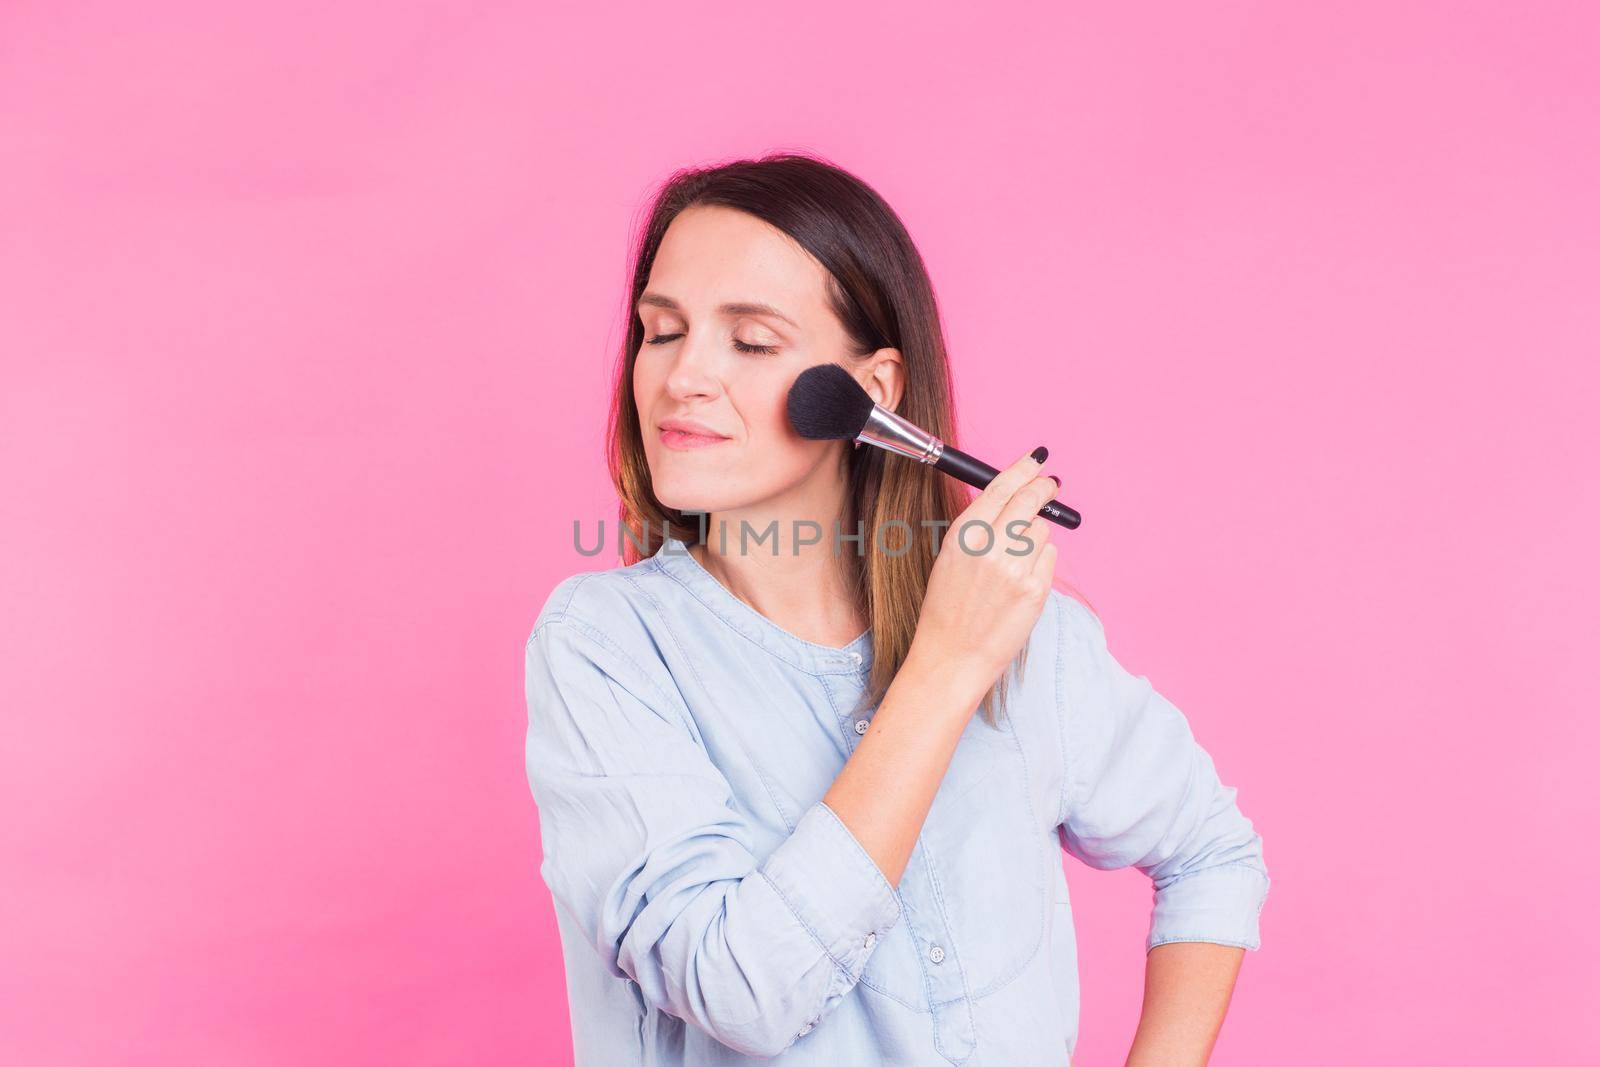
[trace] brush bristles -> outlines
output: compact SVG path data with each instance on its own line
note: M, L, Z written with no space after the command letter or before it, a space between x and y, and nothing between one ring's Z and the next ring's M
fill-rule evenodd
M802 372L790 388L787 399L787 411L790 422L803 438L824 440L856 438L865 427L875 402L845 368L837 364L820 364Z

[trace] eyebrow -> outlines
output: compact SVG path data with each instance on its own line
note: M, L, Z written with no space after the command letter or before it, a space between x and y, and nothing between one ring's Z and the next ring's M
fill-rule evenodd
M716 310L727 315L753 314L770 316L781 320L798 329L798 324L771 305L755 302L741 301L720 304ZM669 297L657 293L645 292L637 302L642 306L647 305L676 310L682 310L679 304Z

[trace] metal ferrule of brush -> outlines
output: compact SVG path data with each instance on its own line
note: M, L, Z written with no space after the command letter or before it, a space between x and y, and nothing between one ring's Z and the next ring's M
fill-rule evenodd
M936 436L883 407L874 405L865 425L856 439L914 459L926 464L936 463L943 451L945 443Z

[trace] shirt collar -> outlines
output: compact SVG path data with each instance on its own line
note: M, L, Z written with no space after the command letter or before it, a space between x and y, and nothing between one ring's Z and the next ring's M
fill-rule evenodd
M661 570L676 581L726 624L779 658L810 673L863 675L870 670L873 659L871 628L840 649L801 639L784 629L737 597L691 555L685 542L669 535L651 558Z

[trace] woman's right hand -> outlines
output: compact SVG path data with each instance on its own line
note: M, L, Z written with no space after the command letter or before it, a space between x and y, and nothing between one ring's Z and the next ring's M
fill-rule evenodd
M1049 522L1037 513L1059 490L1057 481L1039 474L1046 451L1041 446L1000 472L970 503L943 536L930 575L909 657L969 680L979 700L1025 644L1044 608L1058 550L1048 537Z

